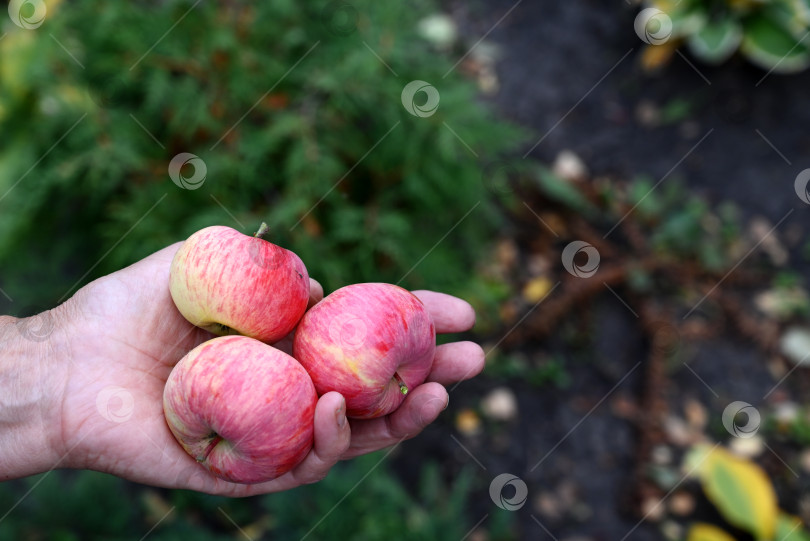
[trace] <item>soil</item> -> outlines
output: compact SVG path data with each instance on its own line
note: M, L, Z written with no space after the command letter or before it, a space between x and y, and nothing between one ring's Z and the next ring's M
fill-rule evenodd
M502 115L530 129L538 143L522 150L532 158L550 164L561 150L571 150L581 157L593 176L624 180L647 174L654 182L680 181L715 205L729 200L738 206L745 222L763 217L786 242L789 258L784 267L808 276L808 260L802 256L804 233L810 225L810 208L797 197L793 184L800 171L810 167L810 97L807 93L810 72L789 76L769 74L737 58L715 68L698 62L685 50L656 75L643 72L638 61L643 45L632 29L637 7L621 2L488 0L476 2L445 2L469 45L483 36L498 48L497 74L500 90L489 99ZM796 370L772 393L779 376L770 356L744 334L731 328L704 340L679 337L677 362L666 364L665 388L649 388L649 347L636 317L616 297L605 291L585 309L569 316L570 324L587 332L577 348L558 336L534 340L529 337L509 349L530 358L551 353L563 357L571 385L536 387L524 381L481 378L463 384L451 393L451 407L425 436L405 443L395 462L405 473L416 467L415 457L430 456L443 462L450 477L465 466L474 469L479 484L470 513L470 528L487 514L479 530L499 511L488 497L490 479L509 471L528 483L527 505L516 511L519 538L569 540L662 540L661 521L640 520L650 509L639 496L639 471L650 464L639 463L639 445L648 426L632 422L633 414L645 407L644 394L660 394L670 414L685 419L696 408L708 417L707 433L718 441L729 442L719 418L727 404L738 399L765 410L780 401L799 400L810 385L805 369ZM791 442L766 440L769 448L755 458L775 481L783 508L800 514L800 499L808 484L808 475L797 465L800 448ZM516 392L519 413L513 422L487 425L479 435L461 435L454 420L461 409L479 407L482 396L501 384ZM672 516L669 499L647 516L650 520L663 510L664 518L684 527L693 517L717 517L698 488L688 481L679 486L697 502L696 515ZM678 106L685 111L662 121L655 114ZM676 464L683 447L666 442ZM745 290L737 291L746 310L750 305ZM665 490L647 492L664 498ZM798 476L787 471L783 459ZM734 287L724 282L718 290Z

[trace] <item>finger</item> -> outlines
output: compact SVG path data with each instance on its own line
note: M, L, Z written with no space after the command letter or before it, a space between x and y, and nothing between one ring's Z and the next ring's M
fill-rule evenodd
M148 260L153 259L164 261L171 262L179 248L182 246L183 242L176 242L144 258L144 260Z
M324 296L324 291L322 286L317 280L310 278L310 292L307 310L322 300Z
M134 273L136 277L146 276L155 283L164 283L168 284L170 268L171 263L176 253L183 243L178 242L151 254L144 258L123 269L125 272ZM168 294L168 287L166 291Z
M322 480L328 473L331 468L349 448L351 432L346 416L346 407L344 398L338 392L330 392L323 395L317 402L314 422L315 426L314 445L304 460L291 472L298 484L308 484Z
M415 436L434 420L447 406L449 397L445 388L437 383L425 383L410 392L406 399L398 409L387 416L374 419L351 421L352 444L342 458L349 458L378 450Z
M440 345L437 347L431 371L426 381L437 382L443 385L448 385L474 377L481 372L485 364L485 355L481 346L473 342L465 341Z
M475 312L471 305L465 301L456 297L442 293L424 290L412 291L423 303L432 317L437 333L446 333L463 332L471 329L475 323Z

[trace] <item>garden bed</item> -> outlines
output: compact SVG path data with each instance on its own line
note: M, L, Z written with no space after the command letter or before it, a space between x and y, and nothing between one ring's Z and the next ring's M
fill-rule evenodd
M714 208L728 201L736 205L745 234L755 220L776 228L773 233L789 256L775 265L758 249L739 264L740 273L770 265L773 273L796 274L805 288L808 265L803 232L809 224L807 207L794 192L794 178L806 167L810 136L803 127L810 119L806 89L810 74L769 75L737 58L716 68L698 63L686 53L654 75L641 70L638 57L643 45L633 31L634 8L596 2L549 2L519 3L492 1L448 4L469 44L482 36L499 51L496 67L499 91L489 98L506 117L533 130L536 144L527 155L551 164L562 150L572 150L588 167L590 179L607 178L620 183L646 174L653 184L682 183ZM713 296L700 311L683 320L685 309L677 300L670 305L681 325L709 322L716 327L704 337L683 336L679 326L675 359L667 364L660 388L650 388L650 345L634 314L634 295L621 287L595 295L584 307L565 314L558 333L536 340L526 335L506 353L533 359L555 355L564 359L568 387L489 377L463 385L451 394L451 408L442 419L460 443L434 429L435 439L426 437L406 444L419 453L440 454L456 469L459 463L472 464L483 487L472 520L492 511L484 483L501 472L511 472L528 482L529 502L518 513L523 538L608 539L661 539L661 523L687 524L697 517L717 518L695 483L686 482L674 491L679 501L651 509L638 474L652 464L638 453L643 438L671 451L673 473L683 450L669 426L660 437L643 433L649 426L636 422L646 395L659 393L665 398L666 416L697 424L711 438L726 443L731 439L719 422L724 408L734 400L748 401L765 414L786 403L800 403L810 381L805 369L798 369L776 386L791 367L715 311ZM809 477L801 467L801 443L772 431L764 434L766 445L755 457L775 482L782 507L808 521L807 501L800 497ZM479 408L481 397L496 385L508 385L516 394L520 410L514 422L488 428L481 436L463 437L453 416L466 407ZM741 310L757 316L752 297L768 283L737 284L731 278L718 289L739 302ZM525 238L538 234L518 218L514 237ZM676 505L697 501L697 514L684 513ZM665 495L662 489L647 489L650 502ZM595 223L595 230L604 235L610 224ZM519 247L523 256L531 251L525 243Z

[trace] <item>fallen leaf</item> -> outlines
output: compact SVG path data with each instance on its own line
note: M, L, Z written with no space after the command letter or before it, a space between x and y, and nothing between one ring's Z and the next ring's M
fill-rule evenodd
M734 541L736 540L724 531L717 527L709 524L697 523L691 527L686 541Z
M477 413L471 409L467 408L460 410L456 417L456 429L462 434L466 436L473 436L480 432L481 428L481 420Z
M545 276L540 276L542 277L533 278L524 286L522 294L524 299L531 304L536 304L548 294L554 284Z

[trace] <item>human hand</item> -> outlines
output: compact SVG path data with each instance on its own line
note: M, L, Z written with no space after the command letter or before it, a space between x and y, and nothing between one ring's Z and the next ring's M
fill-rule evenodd
M175 244L129 267L91 283L48 315L55 324L51 336L37 349L54 369L49 378L50 400L55 410L49 415L59 433L50 439L52 454L61 460L53 466L100 470L141 483L172 488L186 488L215 494L241 496L285 490L322 479L336 462L387 447L420 433L446 406L449 398L443 386L474 376L483 368L484 353L476 343L460 342L438 346L433 368L426 382L410 392L400 408L386 417L368 420L346 420L344 398L334 391L321 396L316 407L314 446L303 462L291 471L275 480L255 485L233 484L212 476L180 447L167 427L162 410L162 391L172 367L191 349L214 336L189 324L175 308L168 289L169 265L180 244ZM415 291L431 313L438 333L461 332L472 327L475 317L472 308L462 300L436 292ZM323 289L312 280L310 306L323 298ZM289 337L275 346L290 353Z

